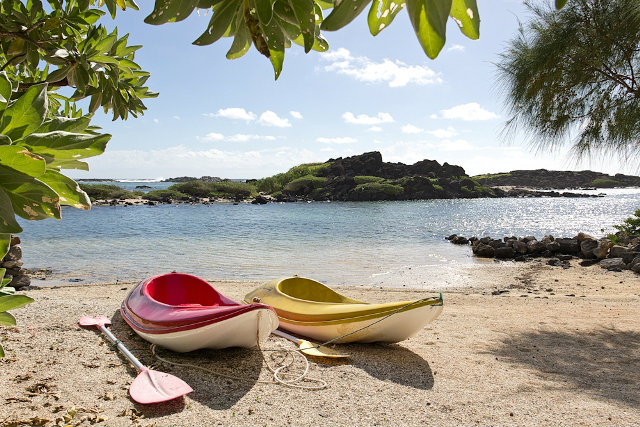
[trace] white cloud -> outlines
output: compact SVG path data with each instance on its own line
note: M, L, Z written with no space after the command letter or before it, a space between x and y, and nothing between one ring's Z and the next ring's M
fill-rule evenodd
M348 144L356 142L358 140L351 137L333 137L329 138L325 137L321 137L317 138L318 142L330 144Z
M243 108L233 107L228 108L220 109L215 113L208 113L204 116L211 117L219 117L238 120L252 121L256 119L256 115L252 112L248 111Z
M432 114L428 117L431 119L437 119L439 118L437 114Z
M460 119L466 121L482 121L500 118L498 115L482 108L478 103L473 102L466 104L456 106L449 109L441 110L442 117L446 119Z
M288 119L284 118L280 118L275 112L268 110L261 114L260 118L257 122L264 126L279 127L291 127L291 124Z
M465 49L465 47L461 45L457 44L454 44L447 48L447 51L464 51Z
M437 144L436 143L436 148L441 151L447 152L458 151L468 151L475 150L475 147L467 141L460 139L455 140L445 140Z
M160 119L154 118L153 121L155 124L159 124L160 121L158 120Z
M430 84L438 84L443 82L439 75L427 66L413 65L406 64L398 60L392 61L386 58L381 62L376 62L364 56L358 57L354 57L346 48L340 48L335 51L323 54L320 58L332 62L323 68L326 71L331 71L353 77L357 80L369 83L381 83L388 82L389 87L401 87L411 84L423 85Z
M369 128L366 130L373 132L381 132L383 130L382 127L378 126L373 126Z
M172 118L176 120L181 120L181 117L177 115L172 116Z
M197 139L202 141L209 142L221 141L224 140L224 135L219 133L212 132L207 134L203 137L197 137Z
M356 116L351 112L345 112L342 117L346 123L364 125L375 125L383 123L390 123L394 122L393 117L388 113L381 112L376 115L378 116L369 116L365 114L360 114Z
M298 119L303 119L303 115L300 112L296 111L290 111L290 115L295 118Z
M275 136L266 135L246 134L236 134L229 137L228 140L234 142L246 142L252 140L263 140L272 141L277 140Z
M411 124L408 124L401 127L401 131L404 133L409 134L416 134L420 133L424 131L424 129L418 127Z
M453 127L449 127L446 129L442 129L442 128L430 131L425 132L436 137L437 138L445 139L446 138L451 138L458 135L458 133Z

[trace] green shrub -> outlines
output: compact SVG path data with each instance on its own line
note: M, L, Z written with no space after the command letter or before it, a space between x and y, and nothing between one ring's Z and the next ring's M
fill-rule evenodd
M640 208L634 212L634 216L627 218L623 223L618 225L613 225L622 235L627 236L640 236Z
M178 183L170 186L168 190L176 191L194 197L199 197L201 198L208 197L212 191L212 183L198 180L193 180L182 183Z
M434 189L441 191L443 191L443 187L437 184L435 184L433 185Z
M225 180L220 182L211 183L211 191L209 195L215 197L219 197L237 199L244 199L256 193L254 185L244 182L240 182L228 180Z
M355 176L354 179L356 185L374 182L381 182L385 181L385 179L381 177L373 176Z
M311 175L307 175L302 177L295 179L286 184L283 190L286 192L299 195L304 194L309 194L315 189L323 187L326 182L326 178Z
M154 190L147 193L145 197L149 200L162 202L169 203L173 201L182 201L187 200L191 197L189 195L173 190L167 189L165 190Z
M317 176L331 165L331 163L310 163L308 164L302 164L289 169L289 171L265 178L257 180L255 184L257 191L271 194L284 189L286 185L295 180L309 175L313 176Z
M128 191L116 185L100 184L86 184L80 183L79 185L82 190L85 191L92 201L100 199L106 200L109 199L116 199L137 198L144 193L137 191Z
M355 191L365 192L370 193L381 193L390 196L395 196L401 194L404 190L403 186L386 183L372 182L360 184L355 187Z
M620 185L616 180L605 178L603 178L593 179L592 184L593 186L599 188L613 188Z

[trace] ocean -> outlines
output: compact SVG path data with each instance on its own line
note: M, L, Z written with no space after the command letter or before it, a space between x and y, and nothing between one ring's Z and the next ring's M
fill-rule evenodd
M556 237L572 237L581 231L599 237L614 231L613 225L620 223L640 207L640 188L603 190L607 196L595 198L521 198L384 202L351 202L271 203L264 205L217 203L209 205L95 206L89 212L63 207L63 220L21 221L24 269L52 269L51 277L44 281L33 279L33 285L55 285L73 282L94 283L141 280L153 275L174 271L194 274L206 279L256 280L263 281L296 274L334 285L405 287L434 290L466 284L473 279L461 273L466 267L486 265L487 261L473 258L470 247L453 245L444 238L451 234L494 237L534 235L539 238L549 233ZM162 186L171 184L126 183L127 188L143 185Z

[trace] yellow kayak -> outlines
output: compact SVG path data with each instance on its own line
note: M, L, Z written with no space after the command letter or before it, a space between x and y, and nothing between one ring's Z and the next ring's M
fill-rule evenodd
M414 336L427 324L437 318L443 308L442 295L413 301L405 301L375 304L354 300L338 293L321 283L311 279L296 277L273 280L246 295L244 299L245 303L261 302L272 307L277 313L281 328L300 335L324 342L332 340L337 343L362 342L380 342L395 343Z

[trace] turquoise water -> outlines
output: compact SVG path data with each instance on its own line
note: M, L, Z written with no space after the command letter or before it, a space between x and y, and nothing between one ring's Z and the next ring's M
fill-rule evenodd
M453 233L469 236L536 235L573 236L581 231L597 236L613 231L612 225L621 222L640 207L640 189L609 190L607 197L586 199L556 198L441 200L409 202L367 202L299 203L258 205L221 203L209 205L174 205L115 207L95 207L88 212L64 207L62 220L22 221L23 260L26 268L48 268L53 270L52 280L44 281L50 284L80 280L86 283L140 280L149 276L174 270L191 273L209 279L266 280L282 276L297 274L334 284L437 289L461 284L460 269L479 262L472 257L470 247L452 245L443 238Z

